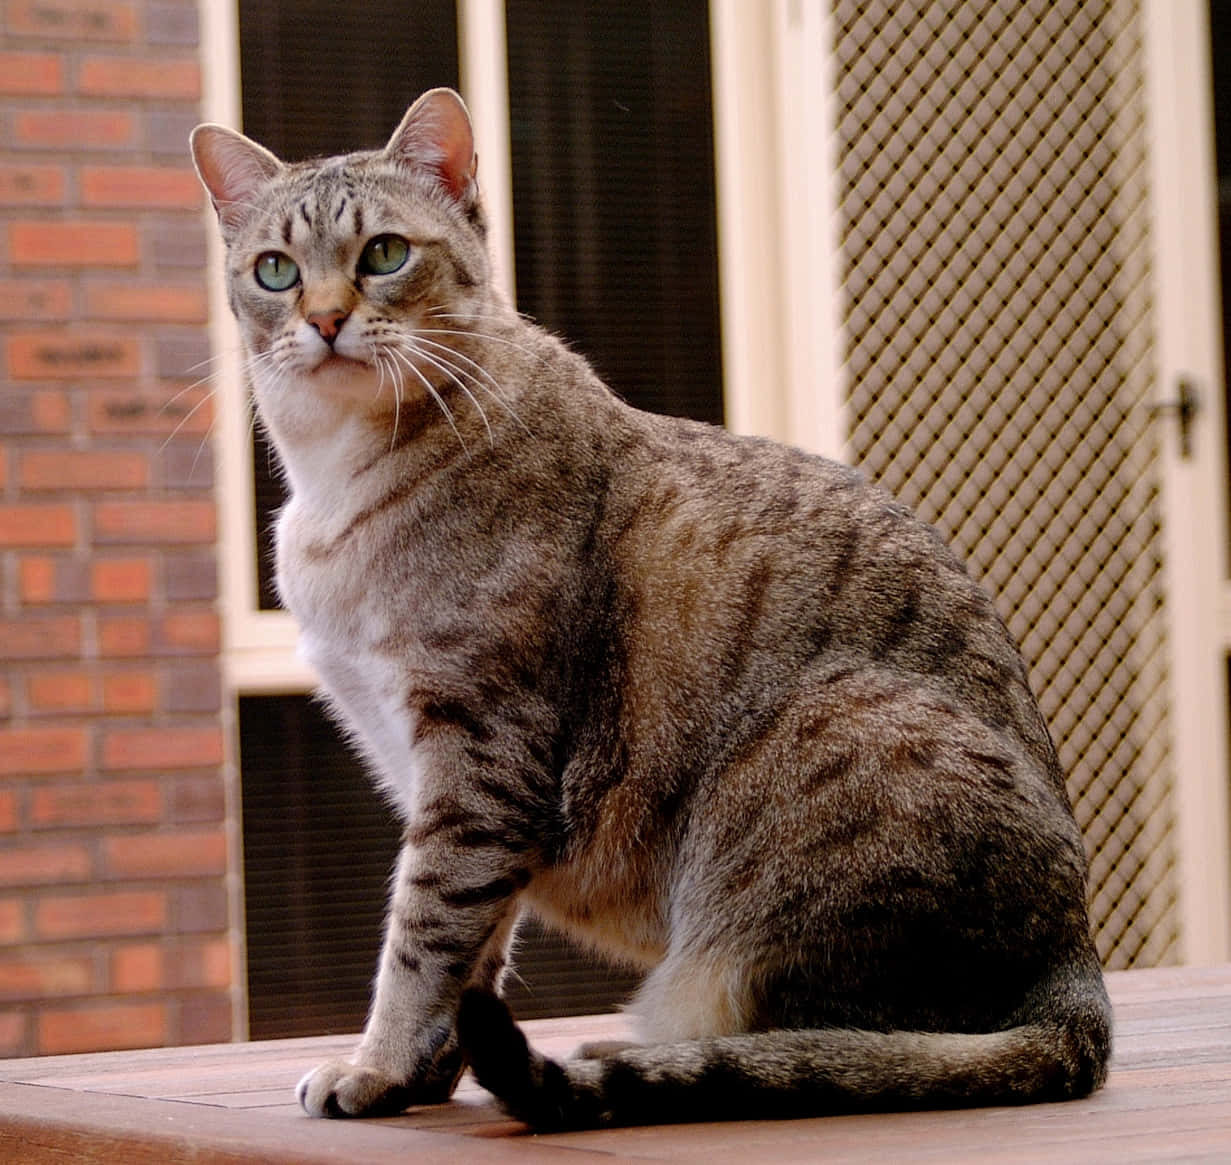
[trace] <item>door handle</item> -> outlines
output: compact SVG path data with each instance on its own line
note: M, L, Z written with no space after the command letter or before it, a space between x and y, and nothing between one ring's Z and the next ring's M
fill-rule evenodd
M1165 414L1174 415L1177 421L1179 434L1180 454L1183 459L1190 459L1193 451L1193 425L1201 406L1200 395L1191 378L1182 375L1177 382L1175 398L1152 404L1149 410L1151 417Z

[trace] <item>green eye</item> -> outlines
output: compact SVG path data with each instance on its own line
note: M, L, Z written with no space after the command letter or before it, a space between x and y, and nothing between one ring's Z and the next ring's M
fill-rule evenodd
M400 269L407 261L410 251L409 243L399 236L388 234L375 237L366 244L359 260L359 273L382 275L390 274Z
M256 280L260 286L271 291L284 291L295 285L299 279L299 270L295 262L288 256L279 252L266 252L258 257L254 272Z

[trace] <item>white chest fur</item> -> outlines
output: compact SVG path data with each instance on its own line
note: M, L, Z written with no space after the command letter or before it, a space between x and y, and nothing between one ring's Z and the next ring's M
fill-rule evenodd
M407 663L380 646L389 640L389 604L361 546L326 554L313 551L303 514L292 501L278 521L278 579L281 596L300 624L300 654L319 675L325 693L351 731L352 740L404 814L413 810L417 782L413 755L414 717L406 703Z

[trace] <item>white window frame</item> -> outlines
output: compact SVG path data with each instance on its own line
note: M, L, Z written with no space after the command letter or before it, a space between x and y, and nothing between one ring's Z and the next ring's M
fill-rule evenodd
M1229 789L1227 652L1231 649L1231 587L1228 582L1227 475L1217 222L1208 14L1204 0L1146 0L1143 12L1150 156L1155 318L1156 385L1163 399L1174 392L1182 376L1196 380L1202 411L1194 427L1192 456L1183 457L1168 421L1160 435L1165 579L1170 657L1170 714L1176 782L1175 808L1182 961L1204 965L1231 959L1231 793Z

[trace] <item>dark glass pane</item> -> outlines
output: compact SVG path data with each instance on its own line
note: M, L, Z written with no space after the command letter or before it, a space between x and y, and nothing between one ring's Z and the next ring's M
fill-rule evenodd
M380 146L386 141L410 103L425 90L441 85L458 86L458 49L455 0L365 0L360 4L339 4L322 0L239 0L239 29L244 132L289 161Z
M388 882L398 847L399 827L317 704L306 696L242 697L239 707L250 1036L256 1039L360 1030L366 1015L370 986L377 962Z
M243 131L288 161L379 146L386 141L412 101L422 92L439 85L457 87L459 71L455 0L369 0L352 6L306 0L291 4L281 0L239 0ZM271 521L286 497L263 437L256 432L253 447L259 608L278 608L273 573Z
M510 0L506 5L509 71L518 306L585 352L609 384L635 406L717 422L722 420L722 401L708 18L705 0L664 4L650 0Z

